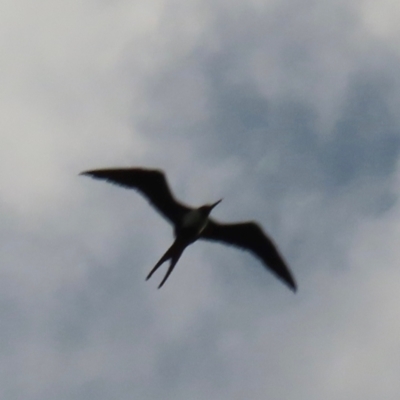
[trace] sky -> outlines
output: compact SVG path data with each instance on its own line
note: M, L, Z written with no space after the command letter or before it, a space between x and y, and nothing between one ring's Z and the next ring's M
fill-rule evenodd
M3 0L0 9L0 328L0 398L5 400L212 399L337 400L397 400L400 389L400 252L398 244L400 237L400 45L400 5L394 1L234 0L146 0L68 0ZM225 246L200 241L186 250L163 289L157 290L166 267L145 282L146 275L173 241L171 227L136 193L77 175L87 169L132 166L162 168L178 198L194 206L225 199L212 213L220 221L257 220L275 240L297 279L299 291L294 295L250 254Z

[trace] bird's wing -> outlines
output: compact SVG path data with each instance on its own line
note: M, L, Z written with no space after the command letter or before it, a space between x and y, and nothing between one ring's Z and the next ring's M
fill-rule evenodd
M233 245L252 252L255 255L271 270L294 291L298 288L292 274L284 260L280 254L276 246L272 241L265 233L259 225L254 222L248 222L229 224L222 224L210 219L206 227L202 233L200 238L204 239L222 242L229 245Z
M165 217L174 224L178 223L181 219L183 215L191 210L188 206L182 204L176 200L172 194L167 182L166 178L163 172L159 170L155 170L139 168L113 168L109 169L101 169L85 171L80 174L90 176L94 178L101 179L117 184L124 187L135 189L142 193L153 206Z

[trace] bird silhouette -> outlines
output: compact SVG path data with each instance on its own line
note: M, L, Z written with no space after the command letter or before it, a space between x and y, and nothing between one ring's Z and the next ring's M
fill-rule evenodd
M147 281L163 263L170 260L170 264L166 274L157 288L161 288L171 273L186 247L199 239L209 240L235 246L244 250L248 250L260 259L264 265L288 286L291 290L296 291L297 287L295 280L289 268L273 242L257 223L251 221L236 223L221 223L209 218L211 212L222 200L196 208L190 207L176 200L170 189L165 176L161 170L140 168L111 168L85 171L80 174L107 181L125 187L135 189L145 196L152 206L173 225L175 238L173 243L152 269L146 279Z

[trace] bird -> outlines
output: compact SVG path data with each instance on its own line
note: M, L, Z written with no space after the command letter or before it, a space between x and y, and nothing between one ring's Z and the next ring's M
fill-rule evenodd
M274 274L295 293L297 289L297 284L287 264L274 243L257 222L251 221L232 223L221 223L209 217L210 213L223 199L195 208L189 206L177 200L171 191L163 170L137 167L129 168L109 168L84 171L79 174L106 181L123 187L138 190L158 212L173 225L175 239L173 243L151 270L145 279L148 280L163 263L169 260L170 264L165 275L158 288L162 287L170 275L186 247L199 239L219 242L249 251L254 255Z

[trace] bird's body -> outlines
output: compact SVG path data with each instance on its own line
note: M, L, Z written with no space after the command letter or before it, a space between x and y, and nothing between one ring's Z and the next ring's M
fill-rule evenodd
M236 246L250 251L259 258L273 272L295 292L297 287L294 279L288 267L272 241L255 222L247 222L232 224L221 224L208 217L211 211L221 200L209 205L205 205L198 208L192 208L177 201L172 194L162 171L142 168L112 168L87 171L80 173L96 178L101 179L140 191L159 212L173 224L175 239L172 245L152 269L146 279L149 279L152 275L165 261L170 260L170 265L164 278L160 284L159 288L164 284L187 246L199 239L217 241Z
M193 243L199 237L206 227L208 223L208 215L207 210L198 209L194 209L183 216L181 224L175 226L175 237L184 236L188 238L193 238Z

